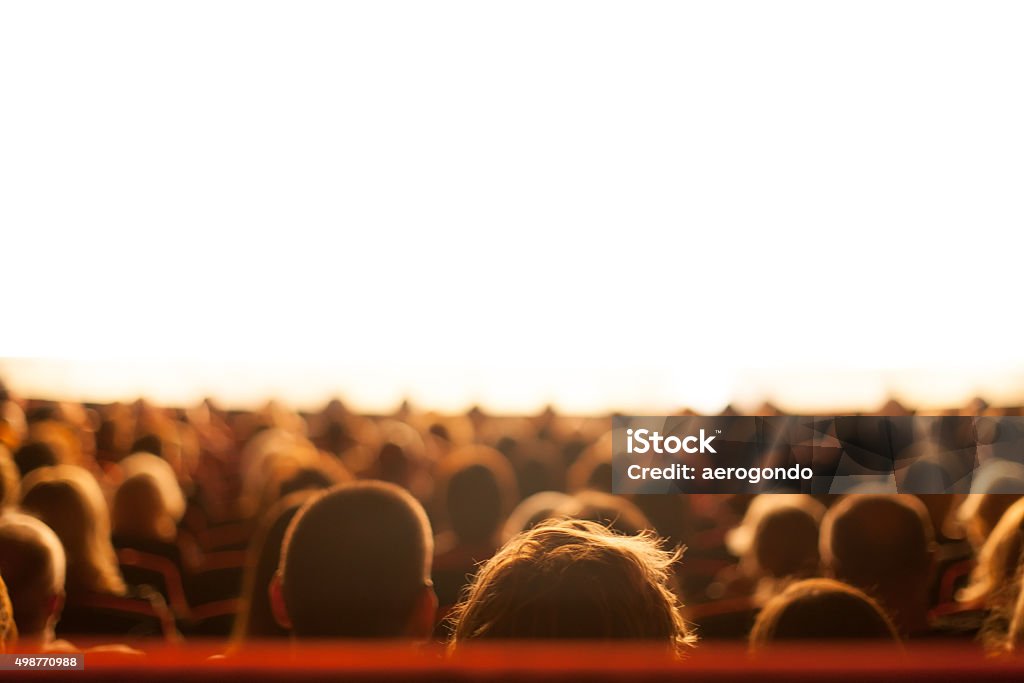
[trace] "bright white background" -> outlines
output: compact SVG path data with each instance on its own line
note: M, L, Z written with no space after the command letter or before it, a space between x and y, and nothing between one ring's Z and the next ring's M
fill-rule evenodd
M1020 271L1024 222L1024 5L1013 2L309 2L7 2L0 6L0 352L0 371L16 389L108 397L142 391L172 399L208 391L238 402L277 392L300 404L339 391L366 408L390 407L403 395L448 409L478 400L498 409L525 410L551 400L570 410L718 408L731 398L752 402L767 396L796 407L859 407L895 395L932 404L964 400L978 391L1004 401L1024 398ZM74 361L59 364L11 360L25 357Z

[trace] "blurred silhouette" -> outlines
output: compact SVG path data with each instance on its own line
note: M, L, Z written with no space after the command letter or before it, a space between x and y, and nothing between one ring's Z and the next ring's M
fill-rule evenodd
M14 454L14 460L22 478L34 470L42 467L53 466L59 464L58 456L48 444L39 442L25 444Z
M631 536L653 530L653 526L637 506L625 498L595 490L583 490L569 497L556 511L557 516L595 522L611 530L624 535Z
M17 504L20 496L20 473L6 446L0 443L0 512Z
M301 490L284 497L265 515L263 524L257 532L249 549L245 575L242 586L242 605L233 629L232 636L236 644L252 639L288 637L289 631L275 621L270 601L270 585L280 562L281 549L287 529L303 504L317 493L311 490Z
M975 568L970 577L970 582L960 597L961 602L971 606L992 610L1001 607L1008 597L1007 589L1015 588L1015 581L1022 566L1022 552L1024 552L1024 499L1018 499L1001 517L979 551Z
M476 565L492 556L500 542L499 536L502 524L511 510L517 495L514 473L506 458L499 451L483 446L467 446L452 452L439 469L438 501L443 502L442 519L447 520L448 530L438 534L433 569L435 588L440 606L449 606L455 603Z
M34 517L17 513L0 514L0 574L6 579L15 622L18 626L20 646L31 652L44 652L73 649L69 643L57 641L55 637L55 625L59 621L64 602L64 591L66 562L63 547L51 529Z
M894 626L878 604L865 593L853 587L834 580L818 578L796 582L769 601L760 612L750 635L750 646L755 651L764 650L777 643L788 641L813 641L830 640L845 641L869 639L886 640L898 643L899 637Z
M842 499L827 512L822 522L821 535L821 554L824 565L832 576L863 590L879 602L904 636L925 634L928 630L929 593L928 589L934 566L935 543L930 519L924 505L916 497L893 495L852 495Z
M17 631L13 615L13 610L2 575L0 575L0 653L4 653L10 650L17 641Z
M573 500L566 494L556 491L542 491L534 494L522 500L508 517L502 532L502 544L521 533L528 530L550 519L558 519L561 515L560 510Z
M176 633L169 612L160 597L151 591L128 589L120 573L111 540L109 516L102 492L89 472L72 464L36 469L24 481L22 507L52 528L63 545L67 560L65 587L67 596L62 618L57 625L57 635L73 634L151 636L173 637Z

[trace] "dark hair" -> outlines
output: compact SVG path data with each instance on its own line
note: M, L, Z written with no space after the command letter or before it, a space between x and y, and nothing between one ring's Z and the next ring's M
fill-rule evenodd
M130 453L143 452L158 456L163 457L163 441L158 435L150 433L138 438L132 445L129 451Z
M772 509L762 517L756 527L752 549L759 568L765 575L778 578L790 576L815 576L819 571L819 529L818 522L809 510L795 506Z
M279 565L285 534L298 511L316 492L309 490L301 490L284 497L268 511L249 548L242 588L242 607L237 616L232 635L238 641L252 638L286 637L289 632L279 625L275 619L270 605L268 588Z
M479 544L496 541L498 533L516 498L514 473L506 458L497 450L484 446L466 446L450 454L442 467L440 488L447 518L453 532L460 542L467 544Z
M429 585L430 563L433 547L429 522L421 506L409 493L397 486L383 482L365 481L341 484L315 497L302 508L289 526L282 551L280 568L285 605L295 634L304 637L397 637L402 635L424 586Z
M916 497L894 495L858 495L848 496L829 509L822 522L821 537L822 557L838 578L862 588L902 586L908 582L919 583L930 569L934 538L931 522L924 505Z
M831 640L880 639L898 642L899 638L892 623L875 601L858 589L835 580L818 578L798 581L768 602L758 616L750 635L750 644L753 649L761 649L773 642L784 640Z
M280 496L283 498L291 494L304 491L326 489L336 483L326 472L316 467L301 467L280 483Z
M14 460L22 478L30 472L41 467L53 466L59 464L59 458L53 449L47 444L43 442L32 442L22 446L14 455Z

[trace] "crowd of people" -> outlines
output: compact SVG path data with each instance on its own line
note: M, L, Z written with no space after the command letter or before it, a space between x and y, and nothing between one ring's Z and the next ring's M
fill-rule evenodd
M937 637L973 642L990 652L1011 652L1024 637L1024 593L1021 588L1024 506L1024 477L1011 467L994 478L979 478L969 495L809 494L619 496L612 494L610 420L562 416L549 409L532 417L494 417L476 409L457 416L417 411L405 404L392 416L359 416L336 400L314 413L298 413L272 403L256 411L224 410L207 401L189 409L165 408L145 403L97 405L29 399L0 388L0 651L72 652L86 649L214 639L227 654L266 639L390 639L444 643L453 652L482 640L631 640L658 643L679 656L716 639L747 642L754 653L797 640L871 640L897 648ZM959 414L1020 414L973 403Z

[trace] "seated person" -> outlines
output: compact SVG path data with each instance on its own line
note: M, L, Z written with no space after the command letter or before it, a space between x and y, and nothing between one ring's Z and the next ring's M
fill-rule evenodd
M493 555L499 545L501 526L514 504L516 498L514 473L506 459L499 451L483 446L467 446L452 453L443 462L440 472L439 498L444 506L441 516L447 522L448 530L438 535L436 553L433 563L433 578L440 605L449 607L455 603L476 566Z
M819 541L819 524L825 510L823 505L808 495L800 494L764 494L756 497L748 508L741 525L727 534L726 540L729 550L740 559L740 570L745 578L753 583L756 591L766 599L772 597L774 585L785 584L788 580L817 576L820 570Z
M697 624L703 638L745 638L751 629L761 606L795 580L818 576L820 571L819 546L819 523L825 507L810 496L802 494L763 494L755 497L747 508L742 523L726 534L726 544L730 552L739 558L738 566L722 570L716 578L726 597L692 607L687 617Z
M437 604L430 578L433 543L430 525L423 507L404 489L384 482L363 481L342 484L314 496L297 514L286 531L278 572L271 584L271 600L276 620L297 638L388 638L427 639L432 632Z
M136 453L122 460L120 465L125 477L115 493L112 505L112 518L113 532L116 547L130 547L163 555L180 563L176 544L177 528L185 510L185 499L170 465L159 457L148 453Z
M555 491L543 491L531 495L521 501L513 510L506 520L502 530L502 543L506 542L512 538L550 519L559 519L564 516L559 511L562 506L572 504L573 498L563 493Z
M302 506L316 491L301 490L286 496L268 511L254 537L247 554L245 574L242 585L241 606L233 625L232 633L233 649L240 647L248 640L276 638L284 638L290 635L275 619L271 608L269 588L279 564L284 537L289 525Z
M67 561L65 585L66 599L62 616L56 627L56 636L63 636L177 637L171 614L159 594L127 586L118 568L116 554L111 543L109 514L100 488L90 472L73 464L35 469L24 481L21 504L24 511L40 519L56 533L64 549Z
M762 650L780 641L829 640L853 640L874 639L899 643L899 638L892 623L876 602L860 590L840 582L828 579L807 579L795 583L767 602L759 614L750 635L750 644L753 651Z
M970 581L959 597L965 607L979 608L986 611L1001 610L1012 593L1008 588L1018 575L1022 551L1024 551L1024 499L1019 499L1007 509L982 545L978 553L977 562L970 576Z
M679 601L669 587L672 567L679 555L661 550L650 536L623 536L591 521L565 520L540 525L512 539L478 571L464 601L454 609L452 647L456 650L471 640L538 639L646 640L664 643L671 651L679 653L695 642L681 615Z
M55 626L59 619L64 602L65 556L60 541L50 528L34 517L18 513L8 512L0 516L0 573L5 577L16 623L19 630L19 645L28 652L45 652L74 650L73 645L55 638Z
M877 600L890 617L902 636L922 636L935 634L929 619L931 578L934 570L935 543L931 522L925 506L915 496L891 494L848 495L827 511L821 525L821 559L828 575L863 590Z
M125 477L118 487L113 498L111 514L113 544L118 553L119 567L126 581L131 584L149 586L160 593L178 617L186 617L189 611L183 582L187 575L182 553L177 543L179 523L185 511L185 500L171 466L159 457L146 453L136 453L122 460L120 465Z
M621 496L590 489L586 489L577 492L555 511L559 517L590 521L606 526L612 531L629 536L633 536L653 529L653 525L633 502Z

